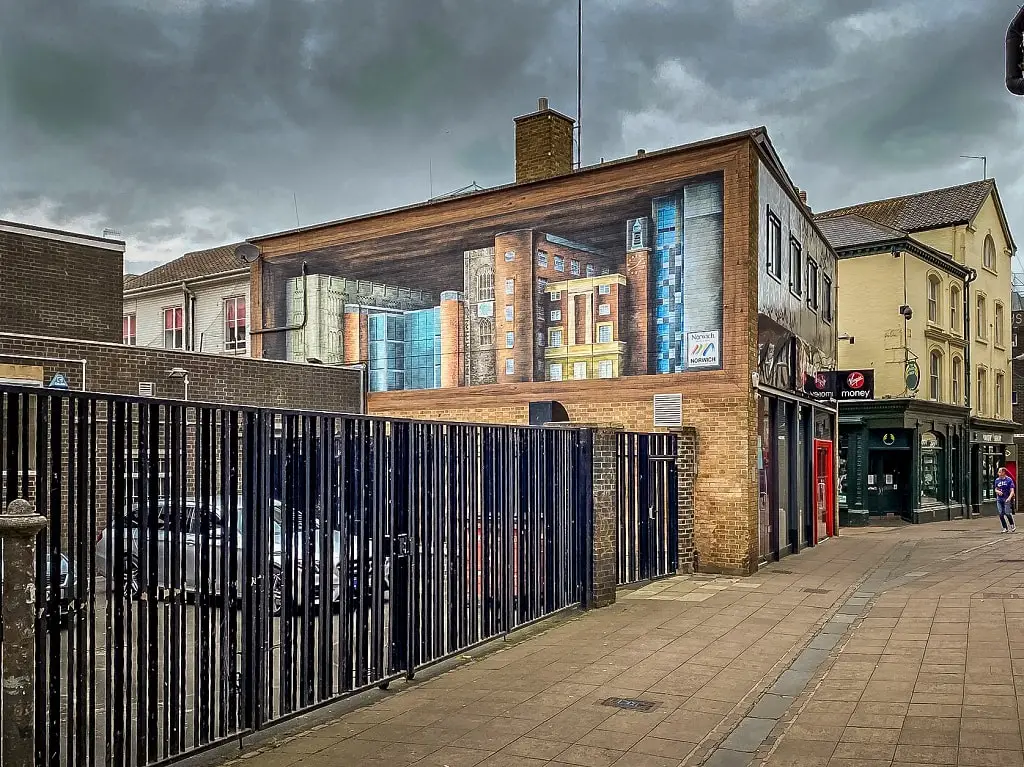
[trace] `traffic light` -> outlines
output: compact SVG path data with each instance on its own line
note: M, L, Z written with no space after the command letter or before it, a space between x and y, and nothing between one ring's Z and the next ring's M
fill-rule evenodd
M1007 30L1005 41L1005 80L1006 88L1014 95L1024 95L1024 8L1020 8Z

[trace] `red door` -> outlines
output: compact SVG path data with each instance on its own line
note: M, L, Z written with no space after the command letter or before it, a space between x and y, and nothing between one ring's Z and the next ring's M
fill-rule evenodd
M825 537L832 537L835 533L835 522L834 507L835 499L834 476L834 447L832 441L822 440L815 440L814 463L814 506L816 523L814 527L814 543Z

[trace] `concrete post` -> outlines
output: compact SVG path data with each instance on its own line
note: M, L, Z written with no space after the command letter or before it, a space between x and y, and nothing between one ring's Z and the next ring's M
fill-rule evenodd
M34 616L36 604L35 583L35 544L37 535L46 525L46 518L37 514L33 505L23 499L15 499L0 516L0 542L3 548L3 578L2 589L3 611L3 659L2 682L2 729L0 733L0 763L6 767L34 767L34 687L35 657Z

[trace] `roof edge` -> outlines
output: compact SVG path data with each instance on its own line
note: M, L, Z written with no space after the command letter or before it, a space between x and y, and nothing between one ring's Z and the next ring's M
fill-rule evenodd
M230 270L196 277L177 279L151 285L130 288L123 291L123 295L136 295L148 292L154 292L186 284L191 285L218 280L250 273L250 267L240 267Z
M124 241L106 238L74 232L19 223L0 219L0 232L5 232L55 241L81 245L115 252L124 253L126 245Z
M764 128L751 128L742 131L648 152L641 156L634 155L583 167L570 173L534 181L505 184L448 199L424 201L302 227L251 237L246 241L257 245L298 234L303 234L410 211L418 210L433 206L442 206L504 192L513 189L523 189L561 181L578 176L621 165L674 155L705 148L733 143L743 139L754 140L757 135L764 132Z

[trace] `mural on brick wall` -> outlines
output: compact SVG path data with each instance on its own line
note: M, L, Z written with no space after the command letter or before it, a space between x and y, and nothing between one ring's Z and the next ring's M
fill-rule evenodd
M532 381L566 381L714 369L722 367L723 184L720 175L678 182L670 192L624 204L590 237L584 227L543 225L489 232L471 247L445 256L462 260L463 282L433 294L415 285L391 285L385 272L372 281L314 275L307 279L313 318L302 331L289 334L289 359L316 358L326 363L367 363L371 391L430 389ZM295 277L288 282L287 307L290 322L302 317L302 284ZM611 226L619 230L612 247Z

